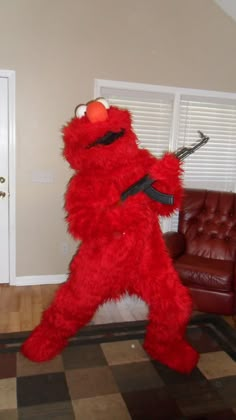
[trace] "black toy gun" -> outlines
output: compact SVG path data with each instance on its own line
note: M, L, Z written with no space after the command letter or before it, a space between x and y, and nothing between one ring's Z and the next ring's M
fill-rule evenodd
M166 204L173 205L174 203L174 199L173 195L163 193L155 189L152 185L155 181L149 175L145 175L144 177L124 191L121 196L121 202L126 200L130 196L134 195L142 191L150 197L156 201ZM200 130L198 132L200 136L200 140L192 145L188 147L183 147L174 152L175 156L181 161L193 153L208 142L209 137L205 136Z

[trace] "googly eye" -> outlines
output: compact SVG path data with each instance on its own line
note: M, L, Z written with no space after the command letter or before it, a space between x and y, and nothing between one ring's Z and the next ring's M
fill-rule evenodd
M103 104L106 109L109 109L110 107L109 103L108 102L105 98L101 97L102 98L98 98L95 100Z
M86 113L87 106L85 105L78 105L75 109L75 116L78 118L82 118Z

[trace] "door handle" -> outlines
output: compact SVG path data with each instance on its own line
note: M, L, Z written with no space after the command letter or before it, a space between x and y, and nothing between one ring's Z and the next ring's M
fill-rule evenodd
M4 183L5 182L5 178L1 176L0 177L0 183Z
M6 192L0 191L0 198L4 198L6 196Z

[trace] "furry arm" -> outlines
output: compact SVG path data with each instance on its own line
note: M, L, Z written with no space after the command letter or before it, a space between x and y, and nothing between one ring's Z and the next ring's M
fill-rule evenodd
M80 174L76 174L71 180L67 192L65 199L65 209L67 213L67 219L69 231L75 238L83 240L103 236L110 236L119 233L135 230L139 228L143 230L152 226L155 216L147 204L146 199L141 199L139 194L133 197L129 197L124 203L120 203L120 193L114 184L108 180L103 180L103 182L95 181L91 179L87 183L85 178Z
M150 204L154 211L155 210L158 215L164 216L168 216L172 214L176 209L180 208L183 193L182 180L181 176L182 174L181 162L174 154L170 153L166 153L161 159L157 159L150 155L150 166L148 172L151 178L157 181L151 185L159 191L165 193L174 195L174 205L169 205L163 204L150 199Z

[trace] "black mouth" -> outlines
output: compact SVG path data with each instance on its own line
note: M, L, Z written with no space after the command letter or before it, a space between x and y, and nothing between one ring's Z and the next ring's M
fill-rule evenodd
M86 147L88 149L99 145L103 145L106 146L111 144L124 135L125 131L124 129L120 129L122 130L118 132L108 132L102 137L93 142Z

